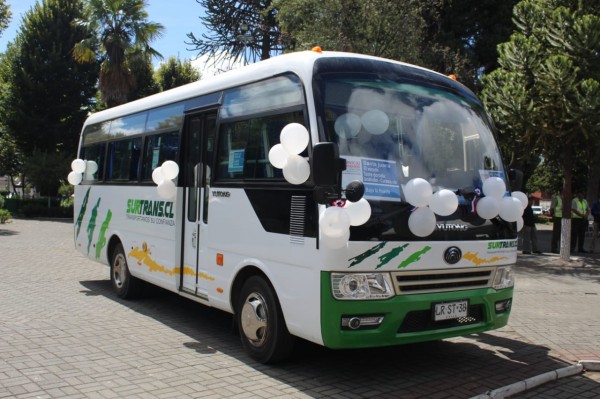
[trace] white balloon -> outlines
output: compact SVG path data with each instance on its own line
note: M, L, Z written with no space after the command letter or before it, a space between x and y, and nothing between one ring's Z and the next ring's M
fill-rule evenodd
M353 138L357 136L361 129L362 125L361 117L355 114L351 113L345 113L337 118L334 125L334 129L337 135L344 138Z
M269 160L272 165L277 168L282 169L284 168L288 158L290 154L286 151L282 144L277 144L271 148L268 155Z
M509 222L515 222L521 217L523 213L523 209L520 200L516 198L512 197L504 197L500 203L500 207L499 216L503 219Z
M349 201L346 201L345 205L342 209L346 211L350 218L350 225L355 226L359 226L367 222L371 215L371 207L369 203L366 199L363 198L358 201L354 203Z
M162 198L167 199L171 199L175 198L176 194L176 188L175 183L171 180L165 179L159 183L157 187L158 195Z
M429 205L433 194L432 192L432 188L429 182L424 179L420 178L411 179L404 187L404 194L407 201L412 205L416 207L423 207Z
M506 191L506 186L504 180L498 177L491 177L487 179L483 182L482 190L484 194L489 197L502 198Z
M516 223L517 223L517 232L522 230L522 229L524 225L524 221L522 217L518 219Z
M486 219L492 219L498 216L500 207L500 201L494 197L483 197L477 201L476 208L477 213L481 218Z
M370 133L374 135L378 135L382 134L386 132L389 126L389 118L386 113L380 110L372 110L367 112L363 115L361 119L363 127Z
M286 151L290 154L300 154L307 146L309 142L309 134L307 129L302 125L298 123L290 123L283 128L280 135L280 141Z
M68 181L70 184L75 186L76 185L80 184L82 180L82 174L81 172L71 171L68 175Z
M304 183L309 178L310 174L310 166L308 162L302 157L298 155L290 155L283 169L283 173L284 177L289 183L297 185Z
M455 212L458 206L458 199L456 195L451 190L443 189L433 194L430 204L430 206L434 213L441 216L448 216Z
M431 234L435 230L436 224L436 219L435 215L432 210L428 207L419 207L412 212L408 220L408 225L411 232L415 235L421 237L425 237Z
M342 248L346 246L350 236L350 232L348 229L342 236L338 237L331 237L326 235L321 232L320 237L320 242L326 247L330 249L338 249Z
M165 161L161 166L162 175L164 179L169 180L173 179L177 177L179 173L179 167L177 163L169 160L170 161Z
M85 180L90 181L91 181L95 180L94 173L90 173L86 171L85 176Z
M86 174L88 174L92 175L98 171L98 165L95 161L91 160L86 162Z
M158 185L164 180L165 180L163 175L162 172L162 168L160 167L158 167L154 169L152 173L152 179L154 183Z
M72 161L71 165L72 171L78 173L82 173L85 171L86 165L85 161L81 159L76 159Z
M526 194L520 191L516 191L511 193L511 196L519 199L522 205L523 209L524 209L527 207L528 203L528 198Z
M349 231L350 223L350 218L346 211L339 207L334 206L326 208L326 209L321 216L319 221L322 234L323 235L334 238L343 236Z

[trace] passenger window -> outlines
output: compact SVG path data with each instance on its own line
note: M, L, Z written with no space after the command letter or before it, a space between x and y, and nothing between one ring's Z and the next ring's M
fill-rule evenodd
M138 180L140 175L141 138L135 138L133 139L122 140L110 143L109 147L107 177L108 180Z
M146 137L144 153L144 162L142 170L142 180L151 180L153 170L164 162L168 160L176 161L177 159L179 144L179 133L176 131L164 133Z
M266 116L221 124L219 139L217 179L272 179L283 178L282 170L272 166L269 161L268 154L271 147L279 143L281 130L288 124L294 122L304 124L304 119L301 110L283 114Z
M95 172L92 171L91 167L88 163L88 168L85 173L83 178L85 182L86 181L102 180L104 176L104 161L106 145L107 144L103 143L92 145L83 148L80 158L88 162L95 162L97 167Z

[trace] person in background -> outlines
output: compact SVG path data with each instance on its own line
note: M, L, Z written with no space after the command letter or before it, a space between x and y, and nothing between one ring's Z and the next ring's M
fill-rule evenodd
M523 213L523 219L524 223L522 236L523 238L523 254L531 254L533 249L533 253L537 254L541 254L538 248L537 235L537 230L535 224L535 216L533 212L532 206L533 202L533 197L529 196L528 199L528 204Z
M588 226L589 207L585 198L583 192L579 191L576 197L572 199L571 208L572 215L571 242L571 252L574 252L576 247L579 253L587 253L584 248L585 233Z
M551 243L551 252L555 253L559 253L561 234L562 212L562 199L560 193L557 193L553 196L550 208L550 213L552 217L552 221L553 225Z
M600 222L600 197L593 202L591 210L592 215L594 220L593 223L593 234L591 248L590 252L595 252L595 246L599 228Z

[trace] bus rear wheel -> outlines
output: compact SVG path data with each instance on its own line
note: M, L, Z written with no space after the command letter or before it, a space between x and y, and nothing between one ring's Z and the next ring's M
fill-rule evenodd
M284 359L289 356L293 349L295 338L288 332L279 303L273 289L265 279L259 276L252 276L244 283L236 310L236 318L243 347L251 357L262 363L273 363Z
M135 299L141 294L142 288L142 281L132 276L129 271L125 254L122 244L118 243L112 255L110 273L112 286L117 296L123 299Z

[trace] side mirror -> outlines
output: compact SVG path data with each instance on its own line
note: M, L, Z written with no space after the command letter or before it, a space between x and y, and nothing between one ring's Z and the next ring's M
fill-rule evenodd
M517 169L510 169L508 173L510 188L511 191L522 191L522 190L524 175L522 171Z
M327 142L318 143L313 146L311 160L311 174L314 184L314 196L316 201L323 204L340 197L341 189L341 172L346 169L346 160L339 157L339 151L337 143Z

